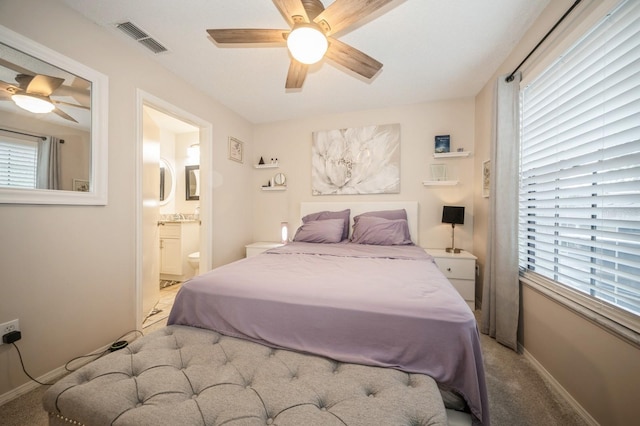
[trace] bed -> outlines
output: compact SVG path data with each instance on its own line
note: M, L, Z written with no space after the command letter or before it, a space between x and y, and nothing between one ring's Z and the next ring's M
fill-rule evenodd
M259 396L263 412L250 418L275 424L333 424L313 410L288 423L285 417L273 418L265 407L314 407L319 410L346 405L352 407L341 414L330 413L344 424L464 424L470 417L474 424L489 424L488 405L481 350L475 318L466 303L435 265L432 258L417 245L418 204L412 203L352 203L347 210L342 203L302 203L301 224L294 242L208 272L185 283L178 294L168 320L167 335L161 333L141 348L134 347L135 354L145 353L150 358L139 371L170 369L170 375L185 368L183 347L199 333L204 333L202 347L224 340L229 349L220 349L221 361L212 368L210 355L206 370L215 376L205 388L209 389L226 382L219 377L228 363L237 359L230 351L248 357L232 369L240 378L228 381L241 388L247 377L268 377L275 367L267 361L273 356L287 360L283 375L262 380L260 385L273 390ZM57 422L64 411L80 416L72 407L85 397L98 378L109 381L120 376L134 377L132 354L125 353L118 367L104 367L67 380L45 396L45 405ZM320 376L306 377L314 394L301 397L304 392L289 383L303 370L321 372ZM136 389L136 398L127 396L116 404L116 412L134 413L131 404L145 402ZM322 375L351 369L357 370L350 379L337 385ZM420 388L419 404L396 408L400 400L413 400L415 394L405 390ZM146 397L162 395L163 380L156 378L155 384L145 391ZM376 405L354 397L386 395ZM237 410L229 414L214 414L215 418L239 419ZM197 349L188 349L189 361L203 356ZM172 388L165 393L184 398L185 391ZM246 406L243 410L254 413L259 408ZM162 411L148 409L160 419ZM471 416L462 414L454 409L469 411ZM443 420L444 404L448 408ZM187 380L193 392L192 380ZM98 396L102 388L95 387ZM405 218L395 216L404 212ZM159 349L147 352L148 347Z

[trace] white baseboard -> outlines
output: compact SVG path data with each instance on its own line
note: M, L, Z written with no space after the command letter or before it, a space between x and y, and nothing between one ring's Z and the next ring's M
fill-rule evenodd
M41 385L31 380L26 383L5 393L0 396L0 406L21 396L24 395L37 388ZM52 383L56 381L67 373L67 372L63 366L36 378L39 381L43 383Z
M31 380L26 383L15 388L1 395L0 396L0 406L1 406L23 395L24 395L37 388L41 385ZM63 365L43 375L35 378L40 382L45 383L53 383L69 373L66 369L66 365ZM111 344L109 344L87 355L98 353L101 353L109 348ZM83 365L89 362L96 358L86 360ZM74 368L79 368L81 365L74 365Z
M538 372L553 388L578 414L584 421L586 426L601 426L566 390L544 367L544 366L537 361L519 342L518 344L518 348L523 355L532 365Z

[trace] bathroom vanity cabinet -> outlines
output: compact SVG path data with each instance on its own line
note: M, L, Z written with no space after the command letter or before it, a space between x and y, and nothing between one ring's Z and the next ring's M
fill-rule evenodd
M194 276L194 271L188 262L188 255L199 250L199 221L181 221L179 222L159 222L160 254L160 279L167 280L183 281Z

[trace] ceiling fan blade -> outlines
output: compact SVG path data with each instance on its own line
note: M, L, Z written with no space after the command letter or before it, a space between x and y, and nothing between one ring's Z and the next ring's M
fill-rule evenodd
M325 30L327 36L338 32L362 19L394 0L336 0L313 20L317 23ZM322 21L325 21L328 27L324 26Z
M1 66L14 71L17 73L22 74L35 75L33 74L36 74L31 71L10 62L4 59L0 58L0 66Z
M65 119L73 122L78 123L75 119L58 108L56 106L52 112Z
M62 85L55 91L54 96L67 96L71 97L83 107L89 109L91 102L90 94L90 90L79 87L72 86Z
M383 64L355 48L336 39L330 37L329 46L327 51L325 57L355 72L368 79L372 79L383 66Z
M285 87L287 89L297 89L301 88L303 84L307 74L308 69L308 65L299 62L291 58L291 61L287 76Z
M292 27L296 22L293 18L295 16L300 16L302 21L308 23L309 19L306 11L301 0L273 0L275 5L283 16Z
M28 93L39 94L43 96L48 96L52 94L57 88L61 86L65 79L44 75L37 74L39 75L34 76L28 84L26 90Z
M216 43L226 44L224 43L286 43L285 35L289 33L289 30L267 29L211 29L206 30Z
M52 102L57 105L64 105L77 108L88 110L90 110L90 107L82 105L69 103L67 102L51 99Z

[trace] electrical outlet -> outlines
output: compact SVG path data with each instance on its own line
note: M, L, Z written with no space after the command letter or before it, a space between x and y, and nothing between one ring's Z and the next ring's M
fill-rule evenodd
M20 331L19 322L18 318L14 320L10 321L2 324L0 324L0 345L4 344L1 337L8 333L14 331Z

